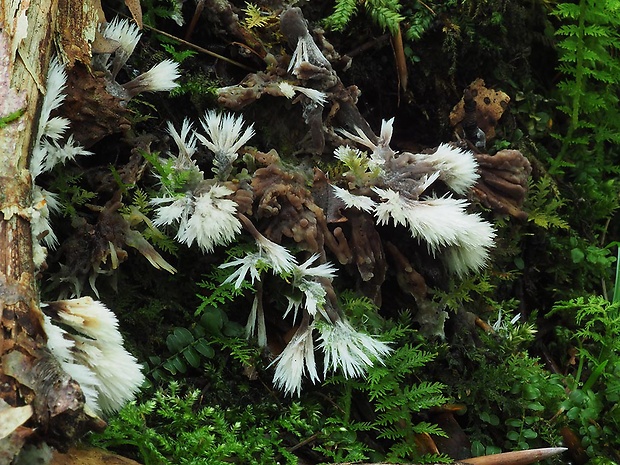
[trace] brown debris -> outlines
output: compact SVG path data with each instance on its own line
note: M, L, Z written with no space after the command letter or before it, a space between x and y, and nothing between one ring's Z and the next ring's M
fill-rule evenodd
M66 282L72 284L74 294L79 296L87 276L91 287L96 294L95 282L99 274L111 275L114 270L128 258L127 247L135 248L157 269L163 269L171 273L176 272L146 240L138 231L132 229L128 220L118 211L122 204L118 197L112 199L103 207L90 206L99 213L96 223L92 224L82 217L74 219L73 225L77 231L61 246L58 252L59 257L64 257L65 264L61 266L61 270L55 278L59 283Z
M301 63L295 70L295 76L288 71L289 60L284 59L274 50L273 55L279 57L267 71L249 74L237 85L225 87L218 90L218 104L230 109L238 110L256 101L264 94L276 97L284 97L279 84L284 82L321 91L326 95L328 103L321 105L302 95L296 97L292 103L302 102L304 123L309 127L308 136L301 141L301 150L307 153L322 154L326 144L326 137L337 138L330 126L332 125L354 131L356 127L360 128L371 138L376 138L367 122L361 115L356 105L360 92L356 86L345 87L326 57L321 66L307 62ZM299 8L291 8L281 15L281 29L284 36L288 41L290 48L294 50L298 40L302 38L313 40L305 20ZM317 31L316 36L324 55L339 62L344 60L324 38L321 31Z
M282 81L279 76L261 71L256 73L248 74L238 85L226 87L218 89L218 103L227 108L234 110L239 110L261 98L263 94L270 95L276 97L285 97L277 84Z
M90 72L85 65L77 63L68 73L68 78L66 92L66 98L60 109L61 115L71 120L72 134L77 141L86 148L91 146L106 136L129 129L128 112L122 100L110 94L107 89L107 81L104 73L97 71Z
M266 167L256 170L251 185L258 203L256 209L256 215L259 220L268 220L268 225L263 232L265 236L277 243L281 243L283 236L291 238L305 249L313 253L322 252L324 242L322 225L326 223L322 209L314 203L311 192L306 188L307 178L299 171L290 171L275 163L272 163Z
M471 454L471 444L469 438L455 417L455 413L461 414L465 412L466 408L464 405L451 404L447 404L441 407L432 408L430 412L432 423L436 424L446 433L446 437L433 435L432 437L440 453L445 454L454 459L465 459Z
M567 450L563 447L550 447L548 448L532 449L515 451L463 459L459 461L452 462L451 465L529 465L560 454ZM397 465L392 463L382 462L380 463L369 463L366 465ZM414 463L409 463L405 465L419 465ZM350 461L344 465L353 465ZM330 463L329 465L336 465Z
M426 297L427 293L427 286L424 277L418 272L414 268L402 252L391 242L388 242L384 245L391 258L392 264L395 268L398 283L401 289L413 296L422 299Z
M242 188L237 183L229 182L225 182L225 186L234 192L232 199L237 205L237 210L240 214L251 215L252 213L252 206L254 199L254 193L250 189Z
M502 91L497 91L487 88L483 79L479 78L470 84L464 93L465 94L469 93L473 99L475 112L475 124L485 133L487 141L495 137L495 127L506 109L510 101L510 97ZM465 97L455 106L450 114L450 125L458 130L458 132L462 132L467 121L464 121L466 117Z
M58 362L47 350L39 349L33 349L28 352L22 352L15 350L3 356L1 361L4 373L19 382L22 386L23 391L33 397L30 401L33 407L33 418L40 426L38 434L44 435L47 443L61 449L67 448L69 444L66 438L76 438L93 429L102 430L105 424L99 418L90 415L83 410L84 397L78 383L62 370Z
M54 451L50 465L140 465L139 462L130 459L110 452L105 450L94 448L73 447L64 453Z
M519 150L500 150L496 155L479 154L475 155L480 168L480 179L473 189L474 195L486 206L497 212L510 215L521 220L527 219L527 213L521 209L528 189L528 180L531 173L531 166L528 160Z
M344 202L340 198L335 195L330 183L325 173L318 168L314 167L314 178L312 188L312 193L315 201L323 210L328 224L334 224L346 222L347 218L343 216L342 211L346 206Z
M350 227L349 232L350 236L351 258L356 266L362 281L359 286L361 292L372 300L379 307L381 303L381 288L385 280L387 269L387 263L384 249L380 235L376 229L375 224L371 216L367 213L349 208L346 212Z
M84 176L91 190L106 197L112 197L119 191L119 180L125 185L135 185L142 178L148 167L148 163L142 154L151 152L150 145L152 141L152 137L146 135L134 139L129 142L135 146L131 150L131 154L126 164L119 166L113 174L109 167L98 167L85 171Z
M143 17L141 5L139 0L125 0L125 4L129 10L133 19L136 23L139 28L142 29L143 25L142 17Z
M351 263L353 259L353 252L352 252L342 227L336 227L331 235L328 235L327 245L329 249L337 258L340 264L345 265ZM332 236L334 240L331 240Z
M347 213L351 228L351 242L354 259L361 277L363 281L369 281L374 278L379 281L375 285L379 286L384 282L387 266L385 256L380 236L375 227L375 224L371 216L367 213L355 210L352 210Z
M265 57L267 54L261 41L256 39L253 34L242 26L232 4L226 0L205 0L203 10L203 21L205 17L210 24L216 27L210 28L215 33L224 37L229 41L231 37L235 38L240 42L251 49L254 54L260 57Z
M462 463L465 465L528 465L559 454L567 450L563 447L552 447L550 448L532 449L508 452L477 457L463 460Z
M574 464L579 465L584 465L589 461L589 457L582 444L582 438L578 435L568 426L564 426L559 430L564 444L568 449L568 453L572 459Z
M329 228L324 209L316 203L312 192L307 186L309 180L301 170L287 170L280 164L278 155L274 150L266 154L258 152L254 155L256 160L270 163L265 167L257 169L251 183L255 199L254 215L258 221L262 234L277 243L282 243L283 236L291 238L304 250L325 256L325 246L333 252L340 263L350 263L350 249L341 231L332 233Z

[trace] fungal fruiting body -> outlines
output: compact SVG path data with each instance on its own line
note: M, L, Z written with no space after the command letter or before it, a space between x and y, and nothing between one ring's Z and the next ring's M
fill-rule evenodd
M127 402L133 399L144 381L141 364L123 347L123 340L118 328L118 319L104 304L89 297L84 298L50 302L42 305L44 316L44 327L48 340L48 348L66 372L80 384L88 406L97 414L117 412Z

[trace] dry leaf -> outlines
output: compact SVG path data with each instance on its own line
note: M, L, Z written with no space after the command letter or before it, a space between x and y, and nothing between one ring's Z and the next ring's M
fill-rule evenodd
M86 449L76 448L72 448L66 453L62 453L55 451L50 465L140 465L138 462L100 449L90 448Z
M125 4L129 10L131 14L139 29L143 29L142 12L140 2L139 0L125 0Z
M29 419L32 415L33 411L31 406L27 405L19 407L11 407L2 400L0 398L0 439L4 438L10 434Z

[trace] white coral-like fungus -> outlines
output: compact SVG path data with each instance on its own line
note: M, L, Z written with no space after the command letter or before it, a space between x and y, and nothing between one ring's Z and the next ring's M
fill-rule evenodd
M130 98L142 92L146 92L169 91L179 86L179 84L175 82L180 76L178 63L170 59L166 59L153 67L148 71L140 75L134 79L122 85L127 92Z
M65 132L68 128L70 124L69 119L62 117L54 117L49 120L46 125L44 129L44 136L54 141L61 139Z
M380 135L377 144L378 147L389 147L393 133L393 129L394 117L390 118L392 119L386 120L382 120Z
M47 132L47 126L50 121L50 116L51 112L62 104L66 97L63 92L66 87L67 75L63 65L60 62L56 56L50 62L47 75L46 90L41 107L37 136L39 140L45 135L54 140L60 136L59 132L65 131L66 125L59 130L59 126L58 121L52 123L50 133Z
M167 130L173 139L178 148L179 154L178 156L174 157L176 161L175 168L178 171L196 168L196 164L192 157L196 151L197 147L197 139L195 133L192 129L192 123L186 118L182 122L181 132L179 133L171 122L168 122L167 126Z
M46 258L48 249L54 249L58 244L57 238L51 226L50 219L51 212L55 213L60 210L60 204L55 194L34 185L32 191L32 205L28 210L32 235L34 239L32 248L33 250L33 261L37 270L42 267Z
M217 245L225 245L231 242L241 230L241 224L236 216L237 204L232 200L224 198L234 193L229 188L215 183L205 191L197 195L190 193L181 198L167 197L151 199L153 205L171 204L166 206L159 206L156 210L153 223L157 226L179 223L176 240L191 246L195 241L204 252L212 252Z
M327 294L324 286L316 280L318 278L331 279L335 276L336 270L331 263L325 263L315 266L311 266L314 262L320 258L320 254L313 254L310 258L300 265L296 266L293 272L293 285L303 293L304 297L304 307L308 314L315 317L318 311L325 319L330 319L325 310L326 298ZM290 304L287 313L292 307ZM296 312L298 307L294 307Z
M299 329L285 348L271 364L276 366L274 376L274 383L277 388L284 390L285 394L290 395L300 395L303 374L307 373L313 383L319 380L319 376L316 369L314 350L314 344L312 334L313 326L310 325Z
M469 228L460 235L458 246L448 247L442 256L449 270L461 277L472 271L477 271L487 266L489 249L493 247L494 243L495 232L491 224L483 220L477 215L468 215L475 218L470 220Z
M242 132L243 128L243 118L241 115L237 117L230 113L223 114L211 110L206 113L204 119L200 122L207 134L208 138L200 134L196 134L201 143L214 153L214 166L213 171L223 179L229 175L233 163L237 158L237 152L254 134L253 123Z
M258 233L256 240L259 251L252 253L248 253L243 257L234 259L227 263L220 265L220 268L238 267L223 283L224 284L234 281L235 288L239 289L249 274L252 285L261 279L259 268L270 267L274 273L289 273L297 267L297 262L293 255L284 247L275 243ZM267 343L266 330L262 305L262 299L259 291L254 299L246 327L246 334L248 338L256 334L259 346L264 347Z
M292 85L288 83L283 81L278 84L280 90L285 97L290 98L294 97L296 91L301 93L310 99L314 102L320 105L324 105L327 101L327 95L323 92L318 90L300 86Z
M436 198L432 197L425 200L416 201L409 199L390 189L372 188L385 201L377 204L375 214L378 219L379 224L387 224L391 218L396 225L402 225L408 227L413 237L424 240L432 253L436 253L440 248L447 247L448 258L447 262L450 269L460 275L470 270L475 270L484 266L488 257L489 250L492 246L495 233L490 223L483 221L478 214L469 214L464 210L468 203L464 200L448 197Z
M365 374L367 368L377 361L382 363L383 358L390 353L391 349L387 344L376 339L365 333L356 331L348 321L341 319L332 324L318 324L320 335L320 347L325 353L324 366L325 375L329 370L336 371L340 369L347 378L360 376Z
M85 397L86 404L95 412L101 411L98 401L99 397L99 393L97 389L98 380L95 374L89 367L79 363L74 354L76 350L75 345L75 340L64 330L54 324L49 316L44 315L44 322L43 326L48 340L47 347L66 373L78 383Z
M63 91L66 86L67 75L63 66L55 56L50 62L46 84L47 89L43 100L30 162L30 171L32 179L36 179L41 173L52 170L55 165L72 160L78 155L91 155L70 136L63 145L60 141L69 125L69 120L62 117L50 118L51 112L60 106L66 97ZM50 210L54 210L54 205L58 204L52 194L35 186L33 190L33 201L30 210L31 228L34 237L43 240L48 247L56 246L57 241L49 222ZM33 260L37 269L44 264L47 250L36 241L33 245Z
M190 216L194 210L194 199L192 193L188 193L182 197L156 197L151 199L150 203L156 206L153 222L154 226L170 225L177 222L180 224L186 224Z
M472 152L454 147L448 144L441 144L433 154L415 154L419 159L432 164L439 172L439 178L447 184L450 189L459 194L463 195L475 184L479 176L477 172L478 165Z
M69 161L73 161L77 155L87 156L92 154L77 143L71 134L63 146L53 142L49 142L45 140L37 147L33 151L31 162L31 171L33 178L44 172L51 171L57 164L64 164Z
M259 251L267 257L275 273L288 273L292 272L297 264L295 257L284 247L268 239L262 235L261 235L256 238L256 242L259 248Z
M118 49L114 52L114 58L111 73L114 79L119 71L133 52L141 36L139 29L135 24L126 19L122 19L117 16L111 22L107 24L103 31L103 36L107 39L115 40L119 45Z
M181 198L167 197L150 199L153 205L161 205L169 202L171 205L161 206L156 209L153 225L158 226L172 224L178 221L179 227L176 237L178 241L191 246L195 241L204 252L213 252L214 246L229 244L241 231L241 224L236 216L237 205L234 201L224 198L234 192L222 185L215 184L206 191L197 196L190 193Z
M237 269L227 277L223 284L226 284L234 281L234 286L237 290L247 278L249 272L250 276L250 281L253 285L256 281L260 281L260 273L257 266L263 261L265 261L265 257L261 253L257 252L255 253L250 253L242 257L236 258L226 263L220 265L219 268L225 269L231 267L237 267Z
M325 105L327 102L327 94L316 89L311 89L308 87L296 86L292 85L287 82L282 82L278 85L280 88L280 90L285 97L289 98L293 98L295 95L295 91L303 94L315 103L321 105Z
M55 325L52 319L45 318L45 330L48 337L48 347L66 370L82 387L90 407L96 412L113 412L119 410L125 403L134 398L144 380L141 366L134 357L124 349L122 337L118 329L118 319L105 305L88 297L77 299L53 302L45 305L60 324L73 328L71 334Z
M327 96L325 93L318 90L299 86L294 86L295 89L304 95L309 98L314 102L320 105L324 105L327 101Z
M354 134L344 129L337 129L338 132L349 139L362 145L368 148L374 152L377 148L377 144L370 140L370 139L362 129L356 126L354 130L355 130L356 134Z
M253 285L255 281L260 281L260 273L257 267L261 264L272 268L273 272L277 274L294 272L298 267L295 257L284 247L272 241L261 235L256 238L256 242L259 249L258 252L248 253L243 257L234 259L224 264L220 265L220 268L238 267L223 283L235 281L235 288L240 288L243 281L247 279L248 272L250 275L250 280Z
M233 193L233 192L223 186L213 186L209 191L196 197L194 214L189 219L185 228L180 228L178 235L180 241L189 245L195 240L203 251L212 252L216 245L222 245L230 243L241 230L241 224L235 215L237 207L236 203L230 199L222 198Z
M348 190L332 185L335 195L345 203L346 208L353 208L361 210L369 213L373 211L377 204L370 198L362 195L356 195L349 192Z
M326 297L326 290L320 283L310 279L302 278L297 284L297 288L304 293L304 308L312 317L316 317L317 312L320 312L324 318L329 318L325 311ZM294 319L296 319L296 315L295 313Z
M43 99L36 137L30 163L30 171L33 179L43 172L51 170L57 163L64 163L78 155L90 155L91 153L85 150L75 142L71 135L63 146L58 143L69 125L69 120L61 117L50 118L51 112L62 104L66 96L63 92L66 86L67 75L63 66L55 56L51 61L48 69L46 94Z
M305 35L299 37L297 43L296 48L289 64L288 71L293 73L295 76L299 76L301 66L306 63L328 69L332 67L329 62L325 57L312 38L307 32Z
M487 322L490 324L494 331L498 332L499 331L508 329L511 326L516 325L517 321L521 319L521 313L518 313L509 320L508 322L504 320L501 307L498 312L497 321L494 323Z
M52 248L58 245L58 241L52 229L49 221L50 213L59 211L59 203L54 194L35 185L32 192L32 206L30 210L30 217L32 234L34 238L39 238L44 242L46 246Z
M320 258L320 254L315 253L303 263L294 270L295 279L311 277L318 278L327 278L329 279L334 278L337 270L332 264L327 262L316 266L310 266Z
M285 81L283 81L278 83L278 87L281 93L286 97L290 99L294 97L295 95L295 90L294 86L289 83Z
M262 307L262 299L256 294L252 305L246 328L246 337L249 338L256 334L259 347L267 347L267 341L266 328L264 314Z

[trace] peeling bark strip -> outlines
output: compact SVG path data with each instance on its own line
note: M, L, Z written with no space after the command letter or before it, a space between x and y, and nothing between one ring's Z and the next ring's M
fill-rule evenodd
M33 267L30 216L32 182L28 169L33 137L37 127L38 105L44 88L46 73L50 58L53 32L58 8L57 0L32 1L28 0L0 0L0 222L0 399L12 407L31 405L34 413L26 426L16 430L6 439L15 444L17 435L21 438L31 436L36 430L37 436L60 448L67 447L68 443L94 425L94 419L84 412L84 398L79 386L60 367L47 348Z

